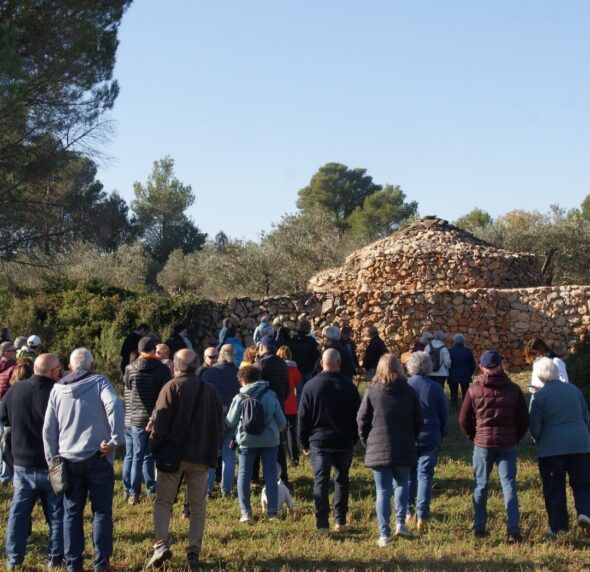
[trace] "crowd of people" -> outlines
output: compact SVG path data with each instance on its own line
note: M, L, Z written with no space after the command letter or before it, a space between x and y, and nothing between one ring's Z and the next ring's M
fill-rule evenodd
M95 572L109 569L113 548L114 459L117 448L125 447L122 475L123 497L134 506L145 496L153 496L154 551L147 565L159 569L172 555L169 536L171 510L185 483L183 517L189 520L186 562L191 569L198 568L205 524L207 498L214 494L231 499L236 489L241 523L253 520L251 489L264 483L265 515L270 522L281 516L281 505L290 495L289 467L307 456L311 465L317 534L329 533L331 512L336 534L348 530L350 469L358 440L364 449L364 465L373 471L379 547L386 547L393 539L427 531L435 471L449 423L449 407L443 390L448 382L451 408L457 411L459 426L473 444L473 535L486 536L489 475L497 464L506 509L507 543L522 543L517 485L517 445L528 431L536 443L548 523L546 534L550 539L569 529L566 496L566 474L573 492L578 526L590 534L590 416L582 392L568 381L566 366L539 337L531 339L524 350L532 369L529 407L519 386L508 378L499 351L488 349L476 361L462 334L454 334L452 346L447 348L445 332L423 332L412 349L398 358L386 345L375 326L367 328L365 354L359 356L350 327L327 326L317 340L308 321L300 320L294 332L279 320L262 315L251 346L245 347L231 318L224 320L217 341L205 348L201 365L184 323L175 326L165 343L143 323L126 337L121 349L122 399L108 379L95 369L94 355L86 348L76 348L70 355L67 373L54 353L42 352L42 340L36 335L11 340L7 331L0 346L0 426L2 445L1 484L14 487L5 540L8 569L17 569L24 561L34 505L40 499L49 529L47 557L49 568L65 565L70 572L83 570L84 507L90 501ZM361 397L358 381L361 377L370 381ZM334 483L333 510L329 498L331 479ZM391 524L392 496L395 522Z

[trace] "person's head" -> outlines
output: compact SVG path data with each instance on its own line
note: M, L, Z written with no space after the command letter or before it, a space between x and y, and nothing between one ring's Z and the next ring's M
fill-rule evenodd
M231 318L224 318L222 322L223 327L227 327L226 328L230 327L232 323Z
M62 367L58 357L51 353L44 353L46 354L41 354L35 359L33 368L35 374L41 376L49 378L55 381L59 381L62 371Z
M175 375L188 375L194 373L197 367L197 354L194 350L188 349L181 349L174 354L173 364Z
M261 374L260 370L256 367L252 365L246 365L239 370L237 376L239 381L242 386L246 386L256 382L261 379Z
M225 344L220 348L219 355L219 361L224 363L231 364L235 364L236 358L236 352L234 346L231 344Z
M424 376L428 376L432 371L433 364L430 356L427 352L421 351L416 352L412 352L409 356L406 363L406 369L411 376L417 375Z
M157 344L155 352L157 357L162 360L164 360L169 359L169 355L170 351L168 346L163 343L159 343L161 344Z
M303 334L309 334L311 331L311 324L308 320L304 319L297 321L296 330L297 332Z
M341 339L345 341L348 341L351 337L352 332L352 328L349 326L344 326L341 330Z
M41 344L41 339L36 335L32 335L27 338L26 347L30 350L34 352L39 353Z
M217 363L219 357L219 353L216 347L212 346L206 348L203 355L204 357L204 364L209 367Z
M545 342L540 338L534 337L526 344L525 349L525 358L528 363L532 363L536 359L540 357L544 357L548 356L551 352L551 350Z
M446 337L445 333L439 330L440 331L435 332L434 336L434 340L442 342L444 345L446 338Z
M157 345L154 339L150 336L145 336L139 340L138 345L138 351L145 356L156 357L156 347Z
M543 357L537 360L536 360L533 366L533 376L538 378L543 384L553 380L559 380L559 369L557 365L551 359L546 357Z
M373 338L377 336L378 336L379 332L377 327L375 326L371 326L367 328L367 334L369 338Z
M254 364L256 360L258 349L256 345L251 345L246 348L243 357L243 361L247 364Z
M292 354L291 350L288 346L284 345L277 350L277 356L282 359L285 360L292 360Z
M82 347L76 349L71 353L69 361L69 367L71 371L76 371L80 370L91 371L94 365L94 359L92 353L87 349Z
M341 358L340 353L336 350L331 348L326 350L322 353L321 362L322 370L325 372L339 372L341 368Z
M386 353L379 359L373 380L373 384L381 383L385 385L392 385L393 383L407 380L400 362L393 354Z
M27 339L27 337L23 336L19 336L14 340L14 345L17 351L26 345Z
M463 334L459 333L455 333L453 336L453 345L460 346L464 346L465 342L465 340Z
M498 351L494 350L487 350L482 353L480 360L480 368L485 372L494 372L502 370L502 358Z
M227 333L227 338L235 338L237 335L237 329L235 325L231 324L228 326Z
M261 338L259 345L259 350L258 352L261 356L269 354L276 354L276 343L275 338L271 335L266 335Z
M430 332L426 331L421 334L419 341L422 345L426 346L433 338L434 337Z
M262 315L260 318L260 323L263 324L269 324L270 322L270 316L268 315Z
M142 323L137 326L136 331L143 337L147 336L150 332L151 328L150 327L147 323Z
M28 358L22 358L18 360L17 359L17 363L11 374L9 382L11 385L21 380L30 378L33 374L33 362Z
M340 328L336 326L328 326L323 329L322 334L324 338L328 341L333 342L338 342L340 339Z
M9 341L5 341L0 344L0 358L5 358L5 359L14 361L16 358L16 349L13 343Z

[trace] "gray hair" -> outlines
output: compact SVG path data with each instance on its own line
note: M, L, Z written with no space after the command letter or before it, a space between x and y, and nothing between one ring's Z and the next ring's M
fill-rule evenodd
M322 332L323 336L332 341L339 341L340 339L340 328L336 326L328 326L324 328Z
M459 333L455 333L453 336L453 344L456 345L464 345L465 341L463 334Z
M236 352L234 346L231 344L224 344L219 351L219 361L226 363L235 364L236 358Z
M406 368L410 375L419 375L426 376L432 372L433 366L431 356L426 352L422 351L412 352L406 363Z
M533 365L533 376L536 376L541 382L545 383L552 380L559 380L559 370L558 366L554 363L552 359L545 357L536 360Z
M21 348L26 345L27 340L27 336L20 336L15 339L14 344L14 345L17 350Z
M443 342L445 342L446 337L444 332L440 331L435 332L434 337L434 339Z
M431 339L432 341L433 337L433 336L430 332L426 331L424 332L423 332L419 339L420 343L424 345L428 344Z
M86 370L91 371L94 360L92 353L86 348L81 347L76 349L71 353L69 361L70 366L73 371L80 370Z

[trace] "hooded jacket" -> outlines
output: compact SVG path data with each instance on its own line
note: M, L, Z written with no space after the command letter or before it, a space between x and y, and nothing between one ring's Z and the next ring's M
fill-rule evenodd
M145 428L151 415L162 387L171 379L170 369L157 358L145 357L140 357L129 365L126 368L123 380L125 387L125 400L126 420L129 427L136 427Z
M286 419L281 405L275 393L270 389L267 381L261 380L240 388L240 394L234 397L225 420L226 425L230 428L237 427L236 441L240 448L246 450L279 446L280 440L280 432L286 427ZM249 395L258 398L265 388L267 390L260 399L265 413L265 429L260 435L253 435L246 432L242 424L242 412L244 400L240 395Z
M365 394L358 413L357 418L359 437L366 450L364 464L370 468L377 468L395 465L410 466L416 462L416 442L423 425L423 413L415 391L404 380L388 385L378 382L368 388Z
M417 446L423 447L429 449L440 448L442 444L442 438L447 434L448 418L448 410L446 398L441 385L425 376L417 375L408 379L408 385L415 391L422 409L423 417L423 426L417 441Z
M476 384L470 387L464 399L459 418L459 424L468 437L475 445L486 448L515 446L523 437L528 427L529 421L529 415L523 394L519 387L508 378L503 370L492 372L487 372L478 377Z
M105 441L110 445L116 447L124 444L124 414L123 405L112 385L105 376L87 370L76 370L54 385L50 395L43 426L43 438L46 460L49 461L58 455L69 461L76 462L87 460L97 453L101 442ZM114 451L106 457L112 464L114 457Z

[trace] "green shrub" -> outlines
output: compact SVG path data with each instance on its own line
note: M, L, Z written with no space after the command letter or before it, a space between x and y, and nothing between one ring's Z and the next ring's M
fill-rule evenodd
M565 360L570 381L574 383L581 389L585 396L587 402L590 403L590 338L587 334L577 345L573 353Z

